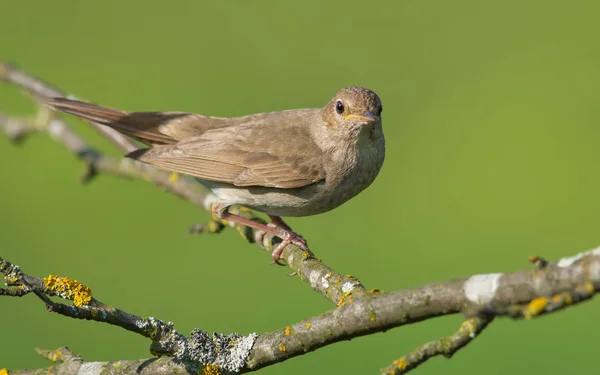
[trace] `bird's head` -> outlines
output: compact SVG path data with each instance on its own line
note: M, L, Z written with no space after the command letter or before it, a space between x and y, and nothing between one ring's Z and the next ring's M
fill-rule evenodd
M358 139L362 135L368 135L372 134L374 130L381 128L381 122L382 104L380 99L376 93L368 89L360 87L349 87L338 91L332 98L324 108L322 116L325 124L330 132L346 138L351 138Z

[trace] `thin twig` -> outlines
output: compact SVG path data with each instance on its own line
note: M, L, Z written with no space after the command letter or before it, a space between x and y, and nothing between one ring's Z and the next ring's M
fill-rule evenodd
M458 331L451 335L427 343L404 356L397 359L388 367L381 371L381 375L399 375L404 374L414 369L428 360L436 356L443 356L449 359L453 356L455 352L463 348L475 339L487 326L494 319L481 316L470 318L464 321Z

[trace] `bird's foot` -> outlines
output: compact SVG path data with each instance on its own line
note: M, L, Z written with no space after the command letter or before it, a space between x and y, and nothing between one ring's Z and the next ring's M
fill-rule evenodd
M281 230L281 234L279 236L282 240L275 249L272 254L273 263L280 265L284 265L280 261L281 255L286 246L292 244L297 246L301 249L305 251L312 255L312 253L308 247L307 242L303 237L292 231L285 231Z
M303 250L309 252L312 256L312 253L308 247L307 242L302 236L290 230L284 229L270 222L267 226L274 229L278 232L277 237L281 238L282 241L280 242L272 253L273 262L277 264L282 265L280 258L281 254L286 246L290 244L294 244ZM255 230L255 242L264 247L264 236L268 233L263 230Z
M280 261L281 254L286 246L292 244L307 252L312 255L308 247L307 242L303 237L296 233L278 216L269 215L271 222L266 225L228 212L221 207L213 205L213 211L218 218L224 220L230 220L235 222L255 229L254 234L254 239L257 244L264 248L264 236L268 233L278 237L282 240L272 253L273 262L280 265L284 265Z
M287 236L287 233L291 233L291 236L298 239L303 242L302 249L307 248L307 243L305 239L300 235L294 232L291 228L284 224L286 226L280 226L279 223L271 222L265 225L273 230L273 232L278 232L274 235L283 239L284 236ZM259 229L254 230L254 238L255 242L259 244L264 249L264 237L268 232L265 230Z

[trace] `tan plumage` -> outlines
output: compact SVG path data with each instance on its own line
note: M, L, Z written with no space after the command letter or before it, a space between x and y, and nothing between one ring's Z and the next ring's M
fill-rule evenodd
M301 216L317 214L335 208L360 192L374 180L382 165L385 153L385 143L381 126L381 102L375 93L365 88L351 87L337 92L329 103L322 109L303 109L266 113L234 118L220 118L180 112L127 112L63 98L50 99L46 104L53 109L78 116L89 121L109 126L150 146L133 152L126 156L162 169L192 175L214 192L219 199L212 208L218 216L279 235L284 240L272 255L276 261L286 244L291 242L307 248L305 242L285 225L278 216ZM270 214L277 229L245 220L229 213L226 209L235 203Z
M301 187L321 180L325 177L322 166L320 149L310 138L309 129L303 122L317 118L321 111L312 109L278 112L280 122L263 121L269 114L262 114L236 119L218 118L179 112L143 112L131 113L57 97L46 103L53 108L98 123L110 126L128 135L154 147L135 151L126 156L170 171L183 173L206 180L227 183L237 186L258 186L284 188ZM283 137L275 142L272 136L284 124L288 124L289 137ZM303 144L303 148L295 147L299 141ZM260 127L255 124L262 121Z
M282 124L266 122L260 126L245 123L208 130L200 134L171 145L159 146L144 150L136 151L128 156L161 168L188 174L205 180L226 183L236 186L255 186L285 188L297 188L322 180L325 176L321 160L322 154L319 148L311 139L306 126L293 125L288 128L291 136L275 140L272 136ZM293 124L300 124L303 117L294 111L280 116ZM303 148L295 147L299 139L303 143ZM305 111L302 115L308 115L309 111Z

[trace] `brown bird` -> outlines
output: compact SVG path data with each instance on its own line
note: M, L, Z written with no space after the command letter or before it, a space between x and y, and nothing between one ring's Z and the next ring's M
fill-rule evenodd
M323 213L339 206L359 193L373 182L383 164L385 153L385 145L381 119L382 105L378 96L371 90L359 87L348 87L337 92L324 108L290 110L230 118L213 117L181 112L127 112L63 98L50 99L46 103L50 108L80 117L89 121L109 126L150 146L130 153L127 157L156 166L161 169L193 176L218 198L211 208L217 217L257 229L261 234L268 233L280 237L282 241L272 253L273 260L277 263L285 246L291 243L309 251L305 240L284 223L280 216L307 216ZM266 213L272 221L266 225L232 214L227 209L234 204Z

